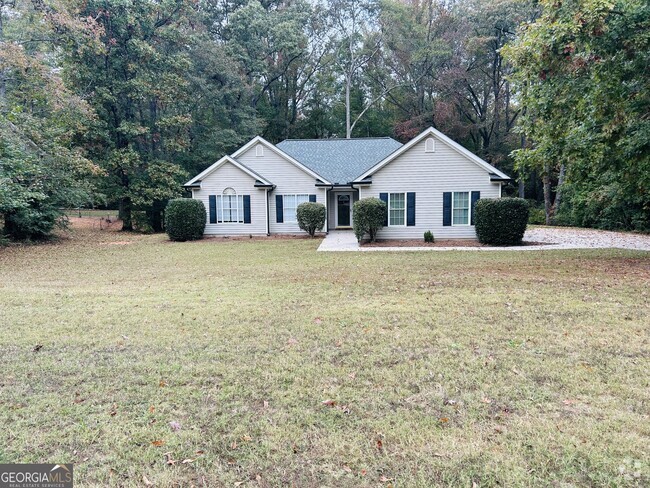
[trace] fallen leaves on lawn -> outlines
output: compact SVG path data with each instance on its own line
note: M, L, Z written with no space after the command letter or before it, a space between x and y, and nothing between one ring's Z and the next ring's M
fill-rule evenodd
M155 440L151 442L151 445L155 447L159 447L165 444L165 441L163 440Z
M167 386L167 382L164 380L160 380L159 385L162 389L162 387L166 387Z
M39 352L43 347L43 345L39 344L38 344L34 346L33 351L34 352Z
M376 441L376 446L378 451L382 452L383 448L383 442L379 437Z
M330 399L322 401L322 404L328 406L333 407L337 405L337 403L335 400Z
M155 411L155 406L151 405L149 408L149 413L154 413Z
M75 392L75 396L74 403L77 404L84 402L86 400L83 398L81 398L81 394L79 392Z
M175 421L171 421L170 423L169 421L169 425L172 430L172 431L176 432L180 430L181 429L181 425L179 422Z
M144 474L142 479L145 486L153 486L153 484Z

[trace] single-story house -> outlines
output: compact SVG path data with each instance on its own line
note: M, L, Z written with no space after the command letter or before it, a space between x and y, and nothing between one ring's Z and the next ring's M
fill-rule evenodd
M260 137L256 137L231 155L224 157L186 183L185 187L191 190L192 197L205 203L207 215L206 235L250 235L292 234L301 232L296 221L296 207L303 202L319 202L327 207L326 231L351 228L354 220L353 203L366 197L377 197L386 202L388 209L385 226L378 234L378 238L421 238L428 229L438 238L475 238L473 205L480 198L501 198L502 185L509 177L434 128L429 128L404 145L391 138L325 139L315 140L286 140L274 145Z

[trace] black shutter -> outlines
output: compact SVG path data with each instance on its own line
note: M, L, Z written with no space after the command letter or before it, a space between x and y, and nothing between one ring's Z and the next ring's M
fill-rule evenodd
M209 220L211 224L213 224L217 223L216 201L216 196L214 195L210 195L209 198Z
M243 201L244 223L246 224L250 224L251 222L251 216L250 199L250 195L243 195Z
M380 193L379 199L380 198L386 205L386 211L384 221L384 226L388 226L388 193Z
M471 194L471 208L470 206L471 212L471 225L475 225L474 208L476 203L480 198L480 191L472 191Z
M313 194L309 195L309 202L314 202L314 204L317 200L317 196Z
M443 226L452 226L452 192L443 192Z
M409 192L407 195L407 226L415 226L416 200L416 194L413 192Z
M276 195L276 222L279 223L283 223L283 196L281 195Z

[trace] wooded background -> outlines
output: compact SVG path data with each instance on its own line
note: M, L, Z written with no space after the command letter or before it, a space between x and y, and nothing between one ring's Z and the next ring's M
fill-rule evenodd
M545 223L650 231L650 6L646 0L538 0L250 0L0 0L0 212L6 236L15 239L47 237L61 217L61 208L83 206L119 206L125 229L161 229L161 214L168 199L182 195L182 182L258 134L274 143L287 138L391 136L403 142L432 125L514 178L506 194L530 198L536 219Z

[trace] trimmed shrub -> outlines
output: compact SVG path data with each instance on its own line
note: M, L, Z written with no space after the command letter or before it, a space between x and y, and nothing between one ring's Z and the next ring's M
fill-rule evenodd
M165 211L165 229L171 241L184 241L201 239L204 233L206 222L206 209L203 203L198 200L181 198L170 200Z
M297 221L300 228L308 233L312 238L316 232L324 228L326 216L326 209L323 204L314 202L306 202L298 205L296 212Z
M529 205L524 199L516 198L503 198L499 199L480 199L474 207L475 217L475 227L479 243L494 245L517 245L521 243L526 229L529 215Z
M424 241L427 243L434 243L434 236L432 232L430 231L426 231L424 234Z
M354 222L353 226L355 235L360 242L367 233L371 242L375 242L377 233L384 225L387 207L384 201L374 197L362 199L354 203L353 208L354 218Z

